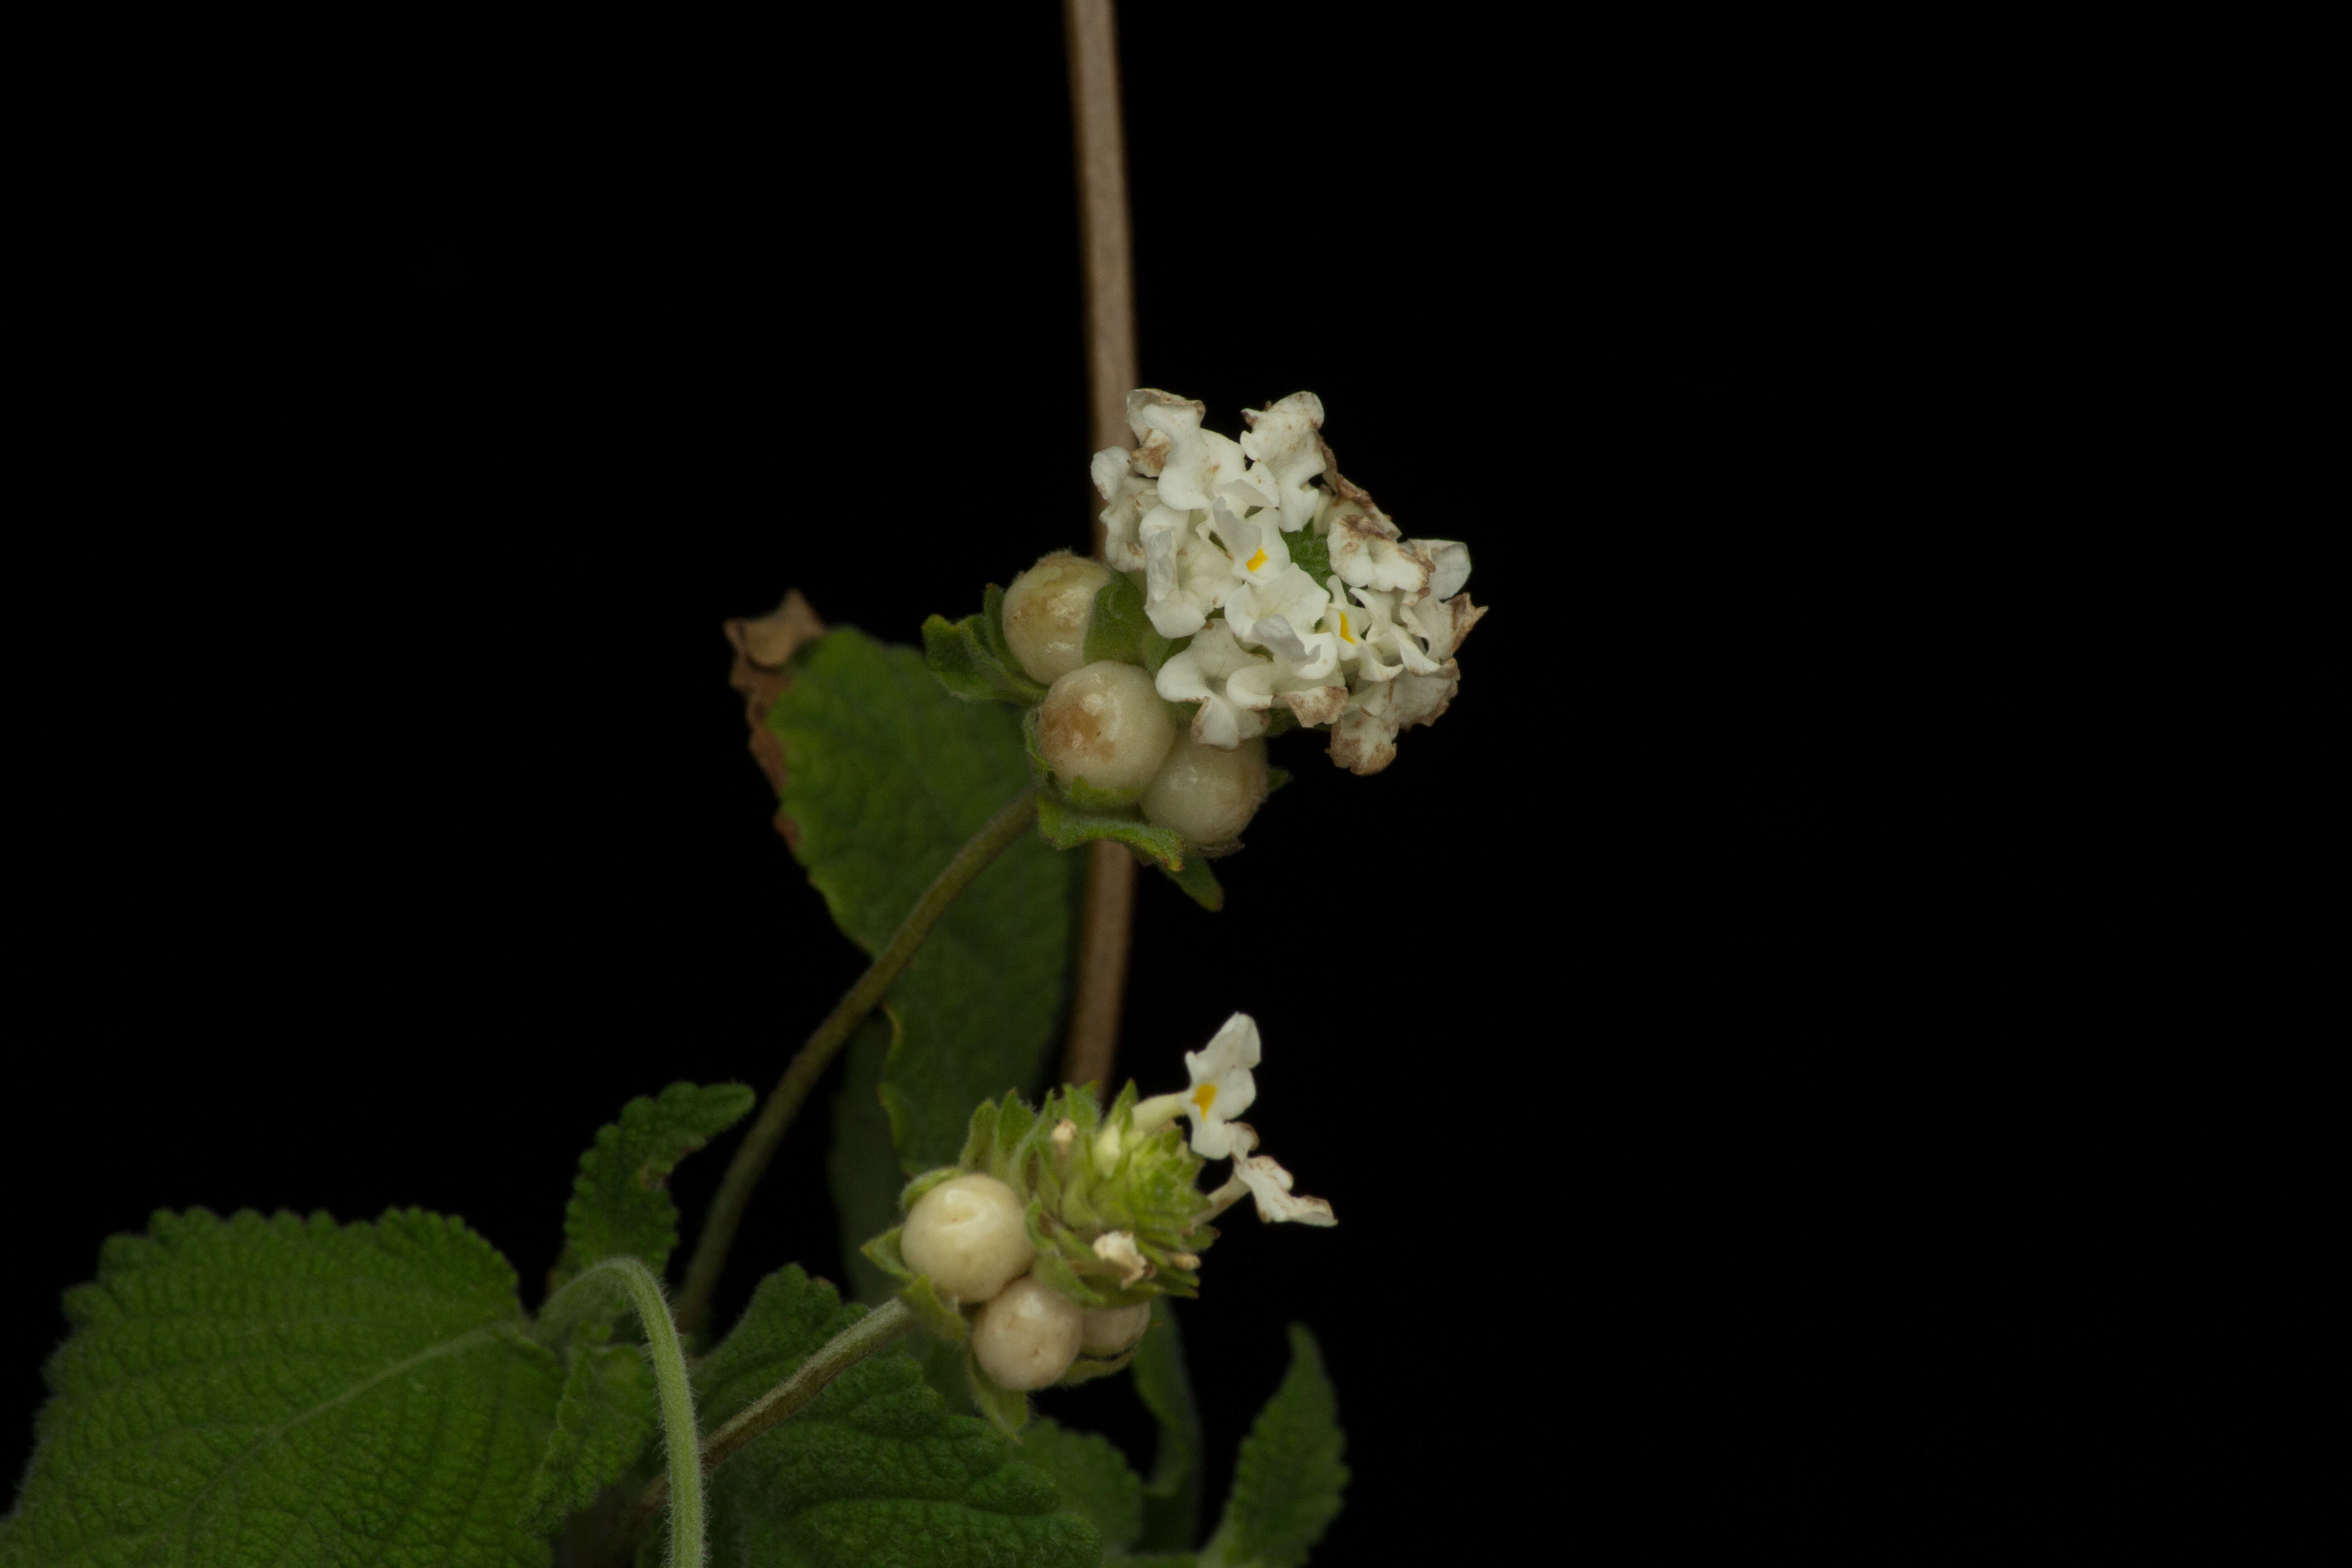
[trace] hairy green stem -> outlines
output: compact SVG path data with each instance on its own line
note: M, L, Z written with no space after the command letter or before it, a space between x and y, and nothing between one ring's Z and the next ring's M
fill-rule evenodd
M706 1568L706 1539L702 1475L692 1391L680 1340L659 1280L635 1258L618 1258L602 1262L583 1272L547 1302L539 1321L542 1332L577 1318L581 1306L593 1298L588 1285L616 1286L626 1295L644 1330L655 1373L668 1471L662 1496L675 1500L670 1511L670 1568Z
M706 1474L762 1434L790 1416L850 1366L889 1345L917 1326L913 1312L895 1298L863 1317L808 1357L787 1378L713 1432L700 1447L700 1470ZM668 1497L675 1480L656 1477L639 1496L621 1528L622 1540L632 1540Z
M1024 786L960 849L925 891L871 965L802 1046L786 1068L730 1162L698 1236L679 1300L677 1321L688 1331L700 1326L750 1197L803 1101L859 1023L870 1013L945 911L977 876L1025 831L1034 819L1036 798L1034 783Z

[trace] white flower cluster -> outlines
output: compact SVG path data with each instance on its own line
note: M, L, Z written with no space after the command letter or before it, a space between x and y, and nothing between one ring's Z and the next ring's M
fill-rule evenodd
M1137 449L1107 448L1093 457L1093 481L1105 499L1106 557L1112 569L1146 574L1146 613L1160 636L1192 641L1160 668L1155 686L1163 699L1197 703L1191 731L1195 742L1230 750L1265 731L1274 707L1286 707L1303 725L1330 725L1333 761L1359 773L1376 773L1393 760L1398 732L1440 717L1460 685L1455 649L1484 613L1461 591L1471 570L1467 547L1451 540L1407 540L1363 490L1341 478L1320 432L1324 410L1313 393L1298 393L1244 416L1250 427L1237 441L1201 426L1205 405L1140 388L1127 402ZM1311 540L1330 568L1319 580L1296 562Z

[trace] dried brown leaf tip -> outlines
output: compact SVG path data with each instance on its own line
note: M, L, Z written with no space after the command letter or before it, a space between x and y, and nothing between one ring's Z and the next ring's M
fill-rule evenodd
M824 633L825 626L797 589L790 590L776 609L761 617L731 619L724 623L723 631L736 653L729 684L745 696L750 751L781 796L787 771L781 743L766 723L766 716L791 680L784 668L799 647ZM790 844L795 838L795 826L779 812L776 825Z

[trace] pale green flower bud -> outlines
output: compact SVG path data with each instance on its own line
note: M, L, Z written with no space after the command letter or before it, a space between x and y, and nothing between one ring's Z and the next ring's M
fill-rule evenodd
M972 1331L971 1348L981 1369L998 1388L1026 1393L1059 1382L1076 1358L1082 1342L1084 1313L1076 1303L1034 1279L1022 1279L1008 1286L983 1308Z
M1050 684L1086 663L1083 651L1096 594L1112 579L1108 566L1064 552L1049 554L1014 579L1002 601L1004 637L1017 661L1032 679Z
M1152 1311L1149 1301L1127 1307L1085 1310L1082 1319L1081 1349L1087 1356L1108 1360L1121 1355L1139 1342L1149 1327Z
M1005 1183L983 1173L961 1175L930 1189L913 1205L899 1242L906 1265L918 1273L930 1277L940 1294L968 1303L990 1300L1029 1269L1034 1252L1026 1229L1023 1199Z
M1140 799L1141 812L1150 822L1173 830L1191 844L1221 845L1237 838L1265 797L1268 774L1265 743L1261 739L1245 740L1231 750L1204 744L1181 734Z
M1056 678L1037 712L1038 742L1048 767L1066 788L1082 776L1088 784L1101 791L1138 791L1152 780L1174 742L1175 729L1149 674L1138 666L1099 660Z

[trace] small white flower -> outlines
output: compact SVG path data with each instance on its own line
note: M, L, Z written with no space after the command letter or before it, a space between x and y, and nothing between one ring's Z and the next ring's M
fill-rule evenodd
M1365 689L1350 699L1331 731L1330 753L1336 763L1366 776L1382 771L1394 758L1396 734L1412 725L1432 723L1444 712L1459 686L1459 667L1450 659L1431 675L1407 672L1390 681Z
M1131 1232L1113 1230L1097 1237L1091 1248L1097 1257L1118 1267L1122 1270L1120 1283L1123 1288L1131 1286L1151 1271L1151 1266L1140 1252Z
M1250 476L1275 494L1284 532L1296 532L1313 520L1323 498L1309 481L1325 471L1325 460L1318 433L1324 416L1322 406L1314 394L1303 392L1291 395L1262 410L1243 410L1250 430L1240 437L1239 446L1253 461Z
M1261 1058L1259 1033L1252 1017L1239 1012L1231 1016L1201 1051L1186 1053L1185 1059L1192 1084L1187 1091L1156 1096L1139 1102L1133 1109L1131 1127L1135 1137L1149 1136L1183 1114L1193 1118L1192 1152L1208 1159L1228 1158L1234 1146L1232 1119L1254 1102L1255 1091L1251 1070ZM1105 1140L1115 1137L1115 1128L1106 1127Z
M1229 683L1237 673L1267 661L1241 648L1225 622L1216 621L1202 627L1182 651L1166 660L1155 679L1158 695L1171 701L1198 701L1191 730L1192 739L1199 742L1229 750L1266 731L1265 713L1243 708L1228 692Z
M1183 1112L1193 1118L1192 1150L1205 1158L1226 1158L1236 1143L1233 1120L1254 1102L1255 1091L1251 1069L1261 1060L1261 1041L1254 1018L1238 1012L1233 1015L1201 1051L1185 1053L1192 1087L1184 1096Z
M1162 503L1147 513L1138 526L1146 572L1146 614L1160 636L1175 638L1196 633L1235 585L1229 555L1212 539L1204 523L1195 521L1192 514Z
M1254 1130L1246 1123L1233 1124L1233 1177L1209 1200L1219 1213L1246 1191L1254 1199L1262 1223L1299 1223L1318 1226L1336 1226L1336 1216L1327 1200L1293 1194L1295 1177L1270 1157L1255 1154L1257 1140Z
M1269 1157L1252 1155L1235 1162L1235 1173L1252 1193L1260 1220L1268 1223L1296 1222L1318 1226L1336 1226L1336 1216L1327 1200L1291 1193L1294 1176Z
M1339 500L1328 507L1319 526L1327 526L1329 554L1335 571L1349 585L1401 593L1410 599L1425 591L1435 573L1435 563L1427 550L1402 538L1399 529L1376 509L1354 500Z
M1098 515L1106 529L1105 560L1115 571L1129 572L1144 569L1146 563L1138 531L1142 518L1157 505L1157 483L1131 471L1131 453L1115 446L1094 454L1091 471L1096 488L1108 504Z

